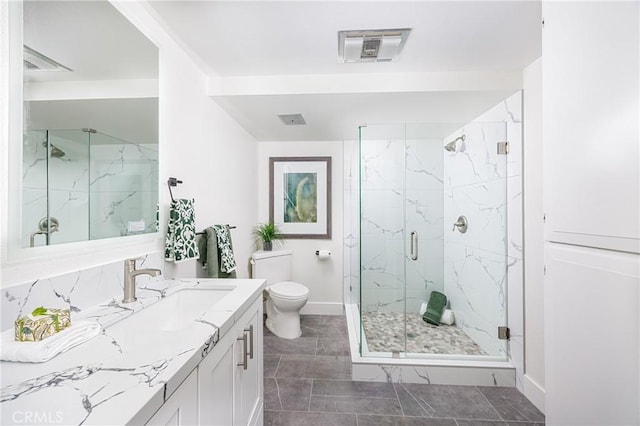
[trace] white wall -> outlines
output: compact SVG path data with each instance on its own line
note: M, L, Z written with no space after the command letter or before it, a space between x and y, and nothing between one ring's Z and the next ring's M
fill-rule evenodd
M258 173L256 179L258 196L259 222L267 222L269 218L269 157L318 156L332 156L332 238L328 240L321 239L313 240L286 240L284 245L275 244L273 249L284 248L293 251L293 264L292 279L303 284L309 288L310 292L308 303L302 310L302 314L342 314L343 305L343 270L343 141L307 142L258 142ZM331 259L321 262L315 254L315 250L330 250L332 254Z
M524 273L525 359L524 394L544 413L544 388L545 384L544 369L544 257L542 179L543 168L542 161L542 60L539 59L527 67L523 73L524 128L523 159L524 225Z
M200 229L212 223L229 223L238 227L232 233L240 277L248 277L248 259L252 249L251 228L257 219L257 203L255 195L257 148L255 140L206 95L206 77L195 64L147 11L144 2L123 2L116 6L160 47L160 198L162 231L164 235L169 195L165 182L170 175L179 178L185 183L174 189L174 195L185 198L196 198L196 225ZM163 240L139 240L134 238L107 242L92 242L64 247L56 246L38 258L7 262L5 236L9 225L3 220L3 245L2 286L18 285L26 281L59 275L124 259L158 251ZM2 109L2 154L7 154L11 143L16 151L21 149L21 138L7 139L8 111ZM169 264L165 269L166 276L194 276L198 271L195 262L187 262L175 267ZM12 202L12 189L5 186L4 181L0 198L3 216L8 213L5 206ZM2 69L8 69L9 63L3 36ZM6 3L1 4L3 31L8 20ZM1 104L6 105L8 87L3 85ZM10 185L18 186L15 180Z
M161 209L167 211L170 200L166 181L171 175L185 182L173 189L174 197L195 199L196 229L200 231L212 224L229 224L238 227L232 231L234 251L238 265L237 273L240 278L249 276L248 262L252 249L251 229L257 219L257 207L255 183L257 179L257 145L255 140L220 108L206 93L206 78L189 57L177 48L160 54L161 81L172 82L162 86L160 94L160 108L161 120L160 181ZM200 269L193 260L169 266L165 270L168 276L193 276Z
M545 253L546 270L544 292L545 404L547 425L640 425L640 213L640 95L640 60L640 4L636 2L543 2L543 73L544 206L547 219L545 226Z

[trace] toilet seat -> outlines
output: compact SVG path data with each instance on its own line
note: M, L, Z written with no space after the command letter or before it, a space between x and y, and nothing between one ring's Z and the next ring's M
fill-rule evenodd
M270 286L268 288L269 293L273 296L279 298L289 300L296 300L305 298L309 295L309 290L303 285L299 283L291 281L283 281Z

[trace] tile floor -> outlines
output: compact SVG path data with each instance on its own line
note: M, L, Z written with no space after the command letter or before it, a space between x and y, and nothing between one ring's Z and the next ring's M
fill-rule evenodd
M265 328L264 345L264 368L265 426L339 426L343 425L362 426L404 425L447 426L536 426L544 424L544 416L514 388L364 382L352 381L346 321L344 317L305 315L301 320L303 334L299 339L287 340L276 337Z
M362 317L363 324L368 350L372 352L390 352L394 351L414 353L482 355L488 354L477 344L461 329L456 326L441 325L437 326L426 323L419 314L407 314L396 312L373 311L375 312L365 312ZM405 318L406 320L406 339L405 336Z

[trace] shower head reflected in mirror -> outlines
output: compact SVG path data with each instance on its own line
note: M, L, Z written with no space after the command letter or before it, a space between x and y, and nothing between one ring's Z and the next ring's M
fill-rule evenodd
M63 150L59 148L52 144L50 144L50 156L53 158L61 158L65 156L66 154ZM49 148L49 144L46 142L48 141L43 141L42 144L45 148Z
M449 152L460 152L464 151L465 147L464 141L466 140L466 136L463 134L457 138L452 141L448 143L444 146L444 149Z

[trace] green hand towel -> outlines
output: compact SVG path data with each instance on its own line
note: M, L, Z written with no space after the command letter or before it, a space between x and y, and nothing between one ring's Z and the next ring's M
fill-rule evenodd
M445 308L447 302L447 298L444 294L437 291L432 291L427 305L427 308L423 316L423 320L430 324L437 326L440 324L440 319Z
M177 262L176 263L198 257L199 255L196 239L194 207L192 200L178 199L171 202L169 213L168 224L165 246L165 260Z
M236 270L237 265L234 256L231 240L230 230L228 225L212 225L216 233L220 263L220 268L221 272L230 273Z
M205 235L198 240L198 244L200 255L199 259L207 273L207 276L211 278L236 278L235 268L230 272L223 272L221 269L221 254L218 249L219 245L216 230L212 227L205 228ZM231 240L229 238L229 248L232 250Z

